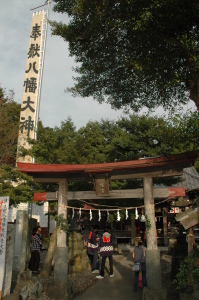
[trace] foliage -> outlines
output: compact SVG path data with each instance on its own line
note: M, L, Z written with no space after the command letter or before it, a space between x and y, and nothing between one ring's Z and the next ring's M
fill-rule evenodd
M16 206L21 202L32 202L33 200L35 190L39 191L39 188L37 184L33 183L32 178L33 177L28 176L24 173L19 172L17 169L12 167L13 166L6 165L2 165L0 169L0 195L3 196L9 196L10 198L10 206L12 205Z
M108 219L107 217L107 222L110 223L111 223L115 220L115 216L113 214L109 214Z
M41 122L39 122L37 137L37 140L28 140L33 145L32 150L28 153L32 156L36 157L37 163L50 163L59 164L63 163L74 164L76 161L73 159L76 157L75 152L73 140L76 135L76 129L70 117L65 122L61 122L61 126L53 128L47 127L44 128Z
M199 279L199 267L195 265L196 258L197 260L199 256L199 251L196 247L190 254L190 255L185 258L180 264L178 273L176 274L174 282L177 286L178 289L186 288L189 285L197 286Z
M191 98L199 110L199 103L198 91L199 63L198 55L199 49L199 25L198 21L199 9L199 3L195 0L179 0L173 1L165 0L161 1L117 0L107 1L91 0L52 0L55 2L54 11L60 13L67 13L70 17L68 25L51 21L52 33L61 37L69 43L70 55L75 57L78 64L75 70L79 75L75 78L76 82L75 86L69 90L75 95L85 97L92 96L100 102L109 102L114 108L131 107L135 112L145 106L151 109L160 106L167 108L175 108L179 103L184 104Z
M70 225L68 223L67 219L63 217L65 216L62 214L59 215L56 215L55 219L56 223L56 227L57 229L62 231L67 232L69 231L69 227Z
M84 164L131 160L143 157L152 157L184 152L199 149L198 137L199 133L199 117L198 112L188 112L185 114L179 114L173 115L166 119L162 117L153 116L153 117L145 115L141 116L135 114L120 118L117 122L103 119L99 122L89 122L83 127L76 131L72 121L69 117L66 122L62 122L60 128L56 127L54 129L47 127L45 129L41 123L39 124L38 137L37 141L31 141L33 144L32 153L36 158L37 163L80 163ZM110 183L117 188L120 188L124 182L117 181ZM133 184L140 188L141 181L137 180Z
M43 242L42 243L44 247L48 249L49 248L50 240L50 235L46 236L43 237Z
M20 105L15 102L14 101L14 92L12 91L11 90L8 96L6 95L6 91L4 90L0 87L0 166L7 163L10 164L14 164L16 156L17 146L18 133L19 127L20 109Z
M149 219L148 219L147 215L145 215L145 219L146 219L145 223L146 233L148 233L149 232L151 228L151 224Z

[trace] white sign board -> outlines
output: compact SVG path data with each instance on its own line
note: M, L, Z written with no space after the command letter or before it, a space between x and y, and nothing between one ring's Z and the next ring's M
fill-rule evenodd
M170 213L174 213L175 214L180 212L179 209L179 207L174 207L176 208L172 208L170 211Z
M1 298L1 293L3 285L4 276L5 266L6 246L7 228L8 213L9 205L9 197L0 197L0 300Z

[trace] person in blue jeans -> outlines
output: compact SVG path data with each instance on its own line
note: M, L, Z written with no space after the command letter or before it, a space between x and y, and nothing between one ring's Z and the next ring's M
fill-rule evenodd
M106 259L108 256L109 260L110 274L109 273L110 277L114 277L113 270L113 257L112 259L113 252L112 237L110 233L109 233L107 228L105 228L104 232L101 238L100 239L100 255L102 258L101 268L100 275L96 276L97 279L103 279L104 277L104 272Z
M143 288L147 286L146 273L146 266L145 251L145 247L143 245L142 241L138 241L140 242L135 246L134 250L133 255L134 262L139 262L141 263L142 275L142 284ZM137 291L138 283L139 271L135 272L135 273L133 289L135 291Z

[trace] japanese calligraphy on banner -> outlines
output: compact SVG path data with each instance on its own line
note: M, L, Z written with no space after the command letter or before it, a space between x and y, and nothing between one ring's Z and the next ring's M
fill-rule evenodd
M23 84L23 90L21 108L20 120L18 142L17 161L32 162L32 157L28 156L21 158L19 152L21 145L26 149L30 148L27 138L35 139L36 137L37 126L39 115L40 101L41 87L44 59L45 45L47 29L47 12L41 11L33 14L28 50L25 72L25 76Z
M0 300L1 298L1 294L3 285L5 266L6 246L7 228L8 213L9 205L9 197L0 197Z

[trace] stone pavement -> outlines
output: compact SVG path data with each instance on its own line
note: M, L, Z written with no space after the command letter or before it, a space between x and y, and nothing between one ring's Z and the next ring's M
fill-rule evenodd
M78 296L73 299L78 300L111 300L109 299L118 300L126 300L132 298L135 300L142 300L142 290L139 290L136 292L133 291L133 287L134 273L132 270L133 261L132 259L132 255L130 252L126 252L124 255L118 254L113 254L113 260L114 278L109 278L108 271L105 267L105 274L104 279L99 279L92 287L88 288L85 292ZM108 260L107 258L106 266L108 266Z

